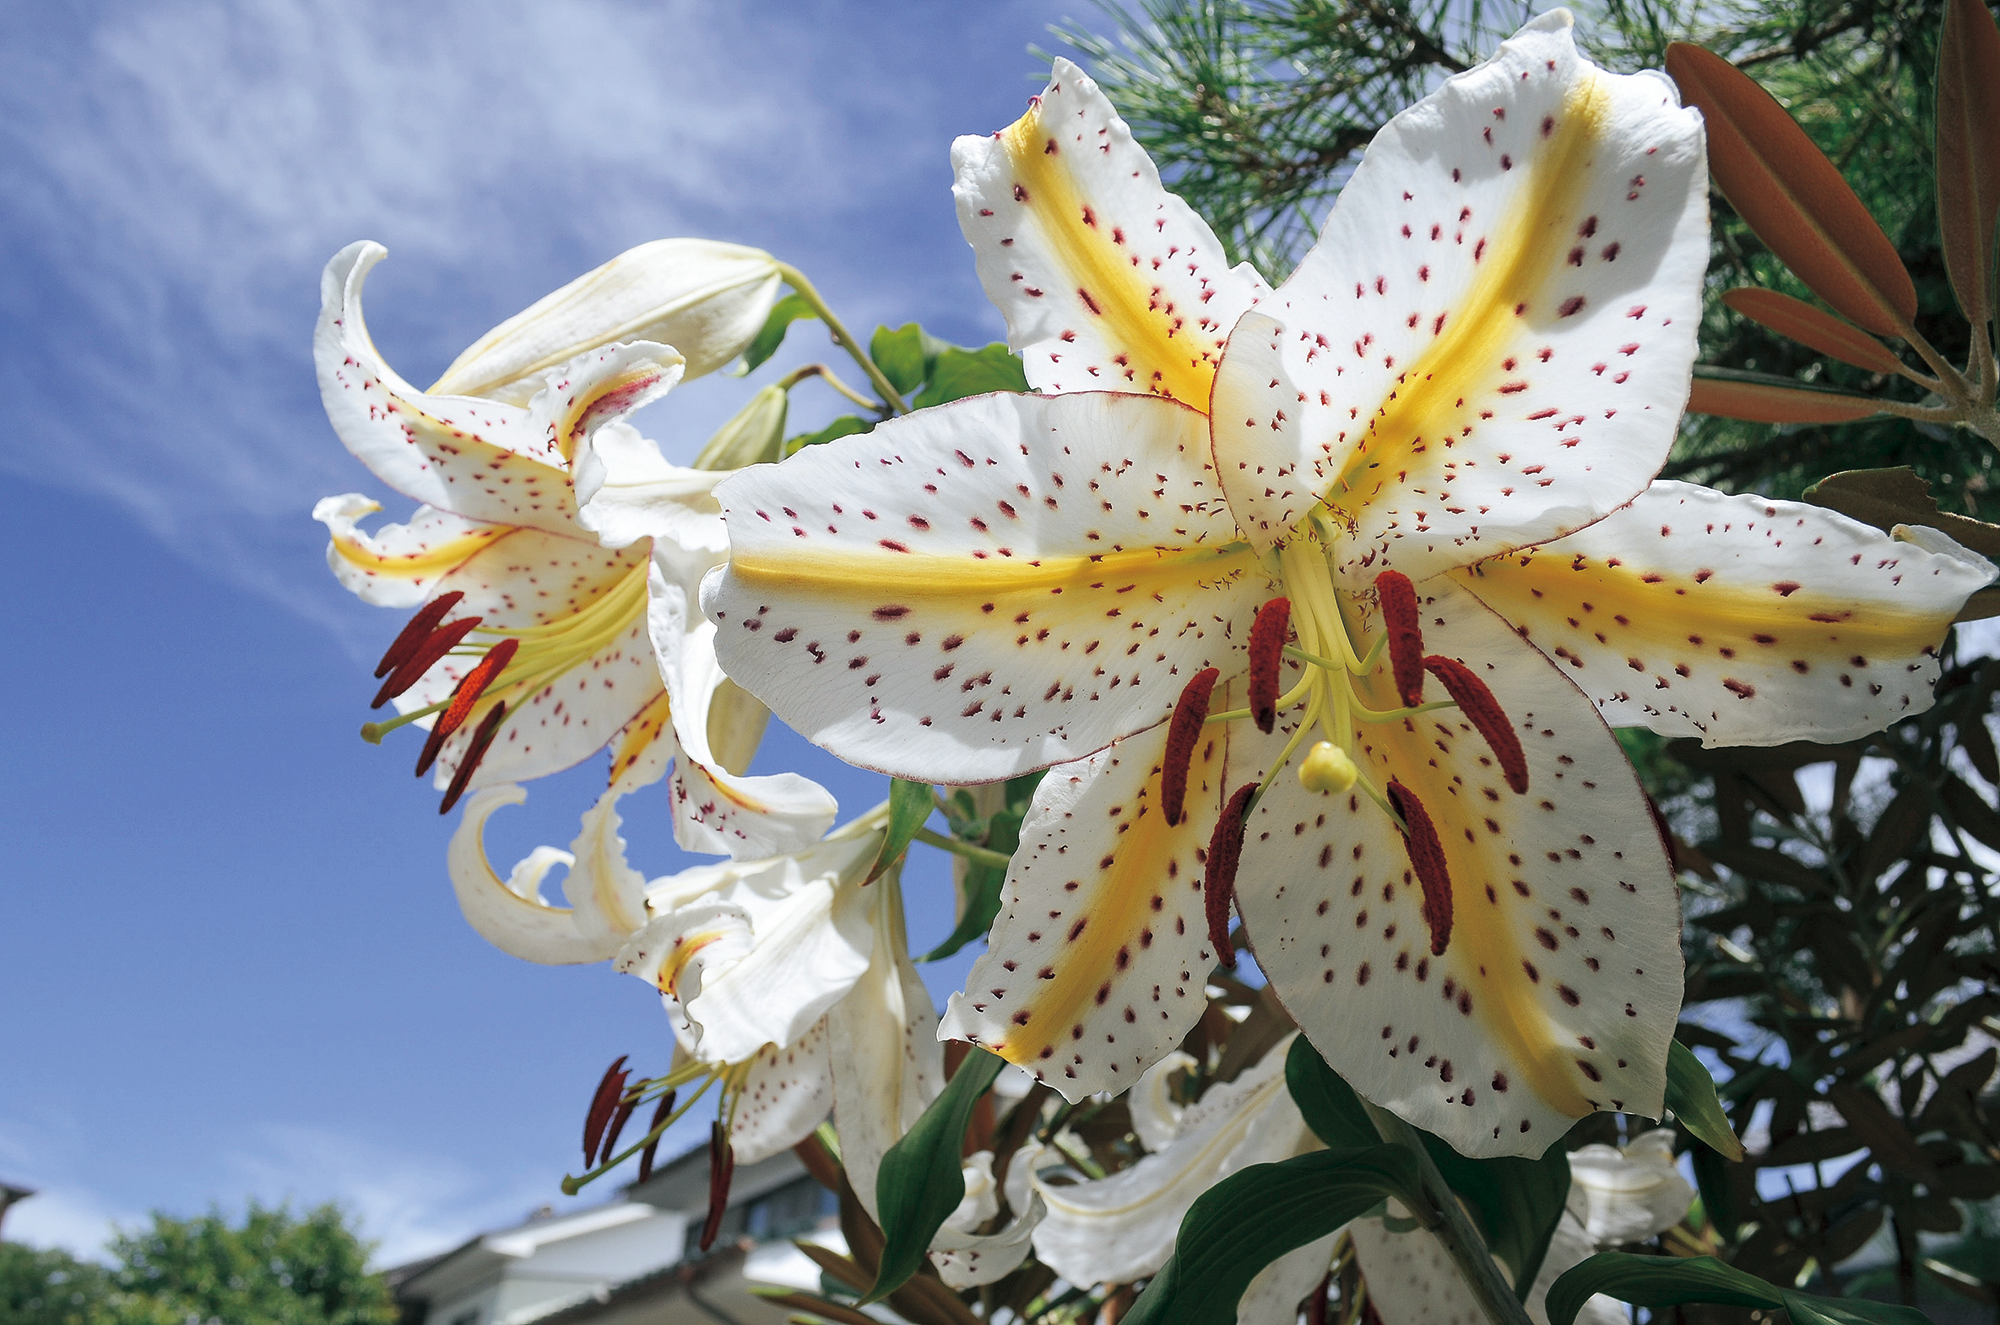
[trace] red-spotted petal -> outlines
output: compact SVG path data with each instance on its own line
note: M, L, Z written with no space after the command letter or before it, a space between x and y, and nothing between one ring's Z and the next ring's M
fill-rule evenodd
M371 604L390 607L413 607L425 601L439 580L497 539L512 531L512 526L471 521L430 507L420 507L406 524L384 526L371 533L358 528L359 520L382 509L379 503L359 493L324 498L314 506L313 517L329 528L328 565L341 585Z
M1105 392L1046 397L995 394L924 411L858 436L805 450L779 466L753 466L716 488L731 535L731 562L703 583L702 608L718 625L717 653L728 672L804 735L851 762L917 779L958 783L991 780L1078 757L1166 718L1187 680L1208 665L1228 666L1268 582L1222 506L1209 469L1202 416L1170 402Z
M1348 534L1339 568L1354 590L1387 565L1415 579L1575 530L1631 499L1664 460L1687 396L1708 242L1700 116L1679 106L1670 82L1656 74L1609 75L1576 53L1566 10L1533 20L1485 64L1457 77L1383 128L1342 193L1317 245L1288 282L1239 323L1216 381L1213 408L1217 470L1242 527L1262 544L1280 543L1317 502Z
M1155 166L1093 81L1068 60L1056 59L1048 87L1017 123L990 137L964 136L953 144L954 188L962 230L973 247L984 290L1007 318L1010 345L1023 353L1029 383L1044 392L1113 390L1162 395L1205 410L1216 359L1235 319L1268 289L1247 264L1231 270L1212 230L1179 197L1163 189Z
M1184 817L1169 827L1158 803L1167 727L1163 724L1113 744L1091 758L1051 769L1036 792L1003 892L1003 908L962 992L952 994L939 1034L972 1041L1027 1069L1072 1101L1099 1090L1121 1091L1179 1043L1206 1006L1203 986L1215 960L1204 919L1201 856L1221 805L1220 774L1228 732L1219 724L1208 727L1193 754Z
M1677 891L1647 804L1620 749L1585 696L1477 600L1442 579L1418 586L1426 644L1482 675L1521 736L1531 777L1530 794L1517 796L1471 720L1445 708L1402 722L1356 726L1354 760L1379 788L1397 780L1423 803L1448 861L1454 923L1446 952L1434 957L1418 880L1395 822L1363 794L1310 792L1289 774L1278 776L1249 819L1237 898L1259 964L1306 1035L1358 1091L1471 1155L1539 1154L1583 1114L1602 1107L1658 1116L1665 1085L1665 1060L1682 994ZM1231 781L1261 773L1282 742L1237 728L1229 750ZM1363 702L1378 710L1396 707L1395 686L1386 665L1356 685Z
M1821 507L1753 496L1730 496L1696 485L1661 480L1607 519L1553 543L1477 564L1454 577L1562 665L1614 726L1644 726L1672 736L1699 735L1706 745L1765 745L1797 740L1846 741L1928 707L1938 668L1936 651L1965 598L1992 578L1989 564L1921 549Z

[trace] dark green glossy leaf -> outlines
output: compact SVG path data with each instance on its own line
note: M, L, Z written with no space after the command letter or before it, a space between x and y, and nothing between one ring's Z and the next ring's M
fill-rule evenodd
M967 862L963 883L965 906L952 933L936 947L916 959L921 962L935 961L954 954L967 944L986 935L1000 907L1002 889L1007 871L996 866ZM967 837L990 849L1010 855L1017 849L1024 807L996 811L979 825L984 830L976 837Z
M1345 1080L1332 1070L1304 1035L1295 1038L1287 1055L1286 1077L1291 1096L1315 1135L1330 1148L1363 1147L1379 1144L1381 1139L1360 1100Z
M891 783L889 819L885 839L866 881L871 882L878 877L903 854L934 808L932 788L929 784L912 782L895 777Z
M1740 1162L1744 1156L1743 1146L1731 1129L1718 1099L1713 1079L1691 1050L1677 1040L1670 1045L1667 1071L1666 1104L1683 1126L1698 1139L1728 1159Z
M1448 1185L1468 1202L1490 1250L1507 1266L1522 1301L1540 1269L1564 1207L1571 1182L1567 1154L1560 1144L1552 1146L1540 1159L1508 1158L1473 1160L1460 1155L1438 1137L1425 1134L1426 1147Z
M796 435L786 441L784 450L787 457L806 447L824 443L846 436L869 432L874 426L872 422L853 415L842 415L817 432Z
M1547 1314L1551 1325L1571 1325L1587 1299L1601 1292L1619 1300L1647 1307L1703 1302L1769 1309L1783 1305L1778 1288L1710 1257L1679 1258L1608 1252L1592 1256L1556 1279L1547 1296Z
M927 376L924 334L916 323L912 322L895 329L878 327L871 338L869 350L871 359L898 391L906 395L922 384Z
M1370 1147L1331 1149L1240 1170L1208 1190L1194 1203L1178 1232L1175 1252L1125 1318L1126 1325L1234 1325L1238 1300L1257 1273L1280 1256L1329 1234L1389 1196L1413 1205L1421 1203L1416 1157L1403 1147L1383 1144Z
M966 1129L974 1103L986 1092L1004 1065L1003 1059L974 1046L942 1092L904 1136L884 1155L875 1186L884 1242L875 1283L860 1305L877 1302L903 1285L920 1270L933 1237L965 1195L961 1158Z
M1740 1204L1727 1159L1706 1145L1692 1147L1690 1155L1704 1211L1725 1244L1736 1242L1741 1221Z
M773 306L763 326L742 353L742 365L737 375L747 374L768 360L781 345L792 321L803 319L816 319L817 315L806 300L796 293L791 293L778 300Z
M977 350L948 347L938 354L927 386L913 403L920 408L996 391L1026 392L1028 387L1021 360L1003 344L995 342Z
M1786 1290L1780 1294L1793 1325L1931 1325L1930 1318L1920 1311L1910 1307L1858 1298L1833 1298Z

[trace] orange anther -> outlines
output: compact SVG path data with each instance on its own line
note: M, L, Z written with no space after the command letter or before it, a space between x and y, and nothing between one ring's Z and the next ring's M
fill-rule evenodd
M492 743L505 718L507 707L504 701L495 705L482 721L452 777L439 811L442 816L450 811L469 785L470 780Z
M461 642L468 633L480 624L482 618L470 617L446 624L424 639L397 665L371 702L371 708L379 708L390 699L407 691L440 659Z
M467 719L480 696L500 674L518 650L519 640L509 637L497 644L458 683L447 706L437 717L421 754L415 771L419 777L429 770L445 742Z

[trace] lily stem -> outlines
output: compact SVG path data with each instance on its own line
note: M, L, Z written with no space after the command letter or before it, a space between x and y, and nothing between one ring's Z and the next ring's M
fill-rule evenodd
M915 834L915 839L937 848L962 856L970 862L1005 870L1011 862L1011 856L991 849L955 839L925 827L919 827Z
M907 409L895 388L839 320L813 285L796 269L781 263L778 268L782 279L808 303L827 326L836 344L845 349L862 369L892 413L905 414Z
M1417 1129L1390 1112L1363 1099L1363 1104L1382 1139L1410 1150L1417 1160L1420 1184L1428 1209L1413 1211L1420 1224L1439 1239L1451 1257L1492 1325L1532 1325L1530 1318L1425 1147Z
M854 390L836 376L827 364L815 363L804 366L785 376L776 384L781 388L788 391L800 382L810 377L818 376L830 387L862 408L878 412L885 411L888 407L879 401L872 400Z

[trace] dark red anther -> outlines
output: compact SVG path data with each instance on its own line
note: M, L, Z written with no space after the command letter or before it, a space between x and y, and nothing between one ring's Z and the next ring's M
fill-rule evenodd
M1375 583L1396 687L1405 707L1415 707L1422 702L1424 667L1422 635L1414 586L1408 577L1397 571L1385 570L1376 577Z
M440 806L440 816L449 813L468 787L472 776L492 744L504 720L507 710L506 704L502 700L487 714L476 731L454 773Z
M379 679L386 676L410 656L445 616L464 596L462 592L453 591L427 603L413 616L386 651L374 672L374 676Z
M621 1055L610 1065L597 1087L587 1113L583 1136L584 1161L587 1168L594 1164L605 1129L623 1094L628 1073L622 1068L628 1056Z
M601 1146L598 1160L600 1164L609 1162L615 1152L623 1130L638 1103L638 1093L647 1083L643 1081L622 1099L613 1117Z
M711 1170L708 1208L698 1245L699 1250L707 1252L716 1240L727 1204L734 1164L733 1148L722 1124L718 1119L712 1126L710 1149Z
M463 676L454 690L446 707L437 715L415 770L418 777L427 772L441 750L444 743L467 719L480 696L505 668L519 648L519 639L509 637L497 644L469 671Z
M644 1183L651 1175L661 1137L662 1125L670 1115L678 1092L670 1088L659 1100L649 1124L649 1140L641 1153L637 1181Z
M1307 1300L1305 1309L1306 1325L1328 1325L1328 1296L1334 1278L1330 1270Z
M1219 676L1218 668L1210 667L1199 672L1185 687L1178 700L1170 721L1161 773L1161 806L1168 826L1177 826L1183 816L1187 780L1196 746L1209 709L1213 688Z
M1407 852L1423 893L1422 914L1431 935L1431 955L1441 955L1447 950L1453 922L1453 898L1446 856L1431 818L1417 797L1399 782L1391 780L1387 788L1387 796L1407 826L1404 838Z
M384 683L371 703L371 708L379 708L390 699L407 691L440 659L461 642L468 633L480 624L482 618L470 617L446 624L420 643L411 654L402 660Z
M1245 821L1250 802L1259 786L1253 782L1239 787L1228 800L1213 831L1207 852L1203 891L1210 941L1221 964L1232 969L1237 963L1229 935L1229 916L1245 832Z
M1290 603L1287 598L1277 596L1260 607L1252 624L1248 646L1249 671L1248 696L1252 719L1261 732L1270 733L1274 731L1282 654L1289 626Z
M1458 661L1439 655L1431 655L1423 660L1424 667L1441 682L1454 702L1484 738L1499 764L1510 788L1517 794L1525 794L1529 786L1529 774L1523 749L1516 731L1490 690L1478 675Z

